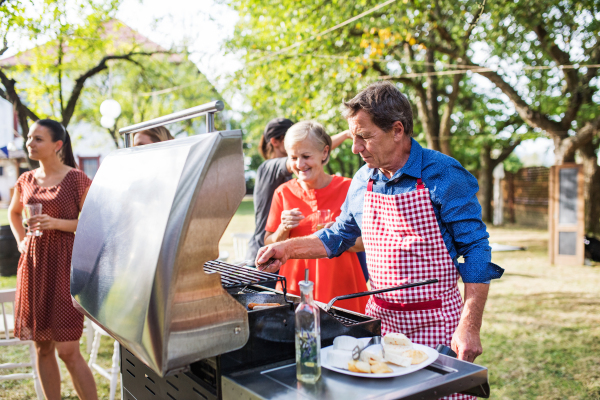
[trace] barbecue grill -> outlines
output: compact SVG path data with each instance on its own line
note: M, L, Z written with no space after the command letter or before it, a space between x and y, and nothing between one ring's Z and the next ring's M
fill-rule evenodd
M114 337L121 345L122 399L281 399L288 398L337 399L342 397L380 399L411 398L428 399L465 391L486 398L489 394L486 368L442 355L434 364L406 376L374 380L343 375L323 369L320 381L314 385L299 383L295 376L295 352L294 307L300 298L289 294L285 277L217 260L219 240L242 200L245 190L241 131L214 131L214 113L223 109L223 103L217 101L122 129L128 146L130 133L203 115L207 116L207 133L183 139L114 151L102 163L90 188L79 222L72 258L71 292L75 307ZM381 334L381 322L368 316L320 303L322 347L331 345L336 336L372 337ZM248 303L280 303L275 307L250 311ZM280 290L269 289L266 284L279 283Z

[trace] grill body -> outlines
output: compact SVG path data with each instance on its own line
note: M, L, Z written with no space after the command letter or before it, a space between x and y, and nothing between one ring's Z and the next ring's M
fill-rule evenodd
M190 363L242 347L249 337L247 311L222 288L219 274L206 274L201 265L218 257L219 240L245 194L245 187L241 131L209 133L172 141L114 151L104 160L91 186L81 214L72 257L71 290L75 307L101 326L159 375L187 367Z

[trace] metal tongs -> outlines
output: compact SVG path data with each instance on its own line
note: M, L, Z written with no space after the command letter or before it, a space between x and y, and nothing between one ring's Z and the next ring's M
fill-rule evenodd
M429 279L431 280L426 280L407 284L399 286L369 291L362 292L351 294L334 297L324 308L325 311L328 312L336 301L340 300L344 300L353 298L366 296L392 291L405 289L419 286L426 285L438 282L438 279Z
M263 271L275 262L277 260L274 258L270 258L268 261L262 264L257 265L257 267L258 271L262 272Z
M381 336L373 336L366 346L362 348L358 345L352 350L352 357L355 361L359 359L362 352L363 351L368 347L375 345L381 344L382 338ZM382 356L385 357L384 349L382 346Z

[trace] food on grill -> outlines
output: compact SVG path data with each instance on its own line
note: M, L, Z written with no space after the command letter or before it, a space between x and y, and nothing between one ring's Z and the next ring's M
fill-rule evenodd
M412 344L411 340L407 338L404 334L400 333L389 333L384 336L384 344L394 345L399 346L411 346L412 348Z
M363 361L368 362L372 364L376 362L381 362L383 361L383 357L382 350L378 345L379 348L370 347L363 350L360 355L360 360Z
M426 361L428 358L427 354L421 350L416 349L413 349L406 351L402 354L406 357L409 357L412 361L412 365L420 364L422 362ZM386 356L387 358L387 354L386 352Z
M412 363L412 358L403 354L408 350L401 348L400 349L389 346L386 346L385 351L385 361L389 362L402 367L409 367Z
M276 303L250 303L249 302L248 307L250 310L256 310L263 309L267 308L280 306L282 304Z
M340 350L345 350L352 351L357 345L361 348L364 346L361 341L353 337L349 336L342 335L335 338L333 344L333 349Z
M349 362L348 363L348 367L347 369L352 372L369 373L371 373L371 367L369 363L363 361L357 360L353 360Z
M338 349L330 349L327 355L327 363L332 366L338 368L347 370L349 364L352 360L352 355L351 351Z
M391 373L394 371L384 362L374 362L376 363L371 363L371 372L374 373Z

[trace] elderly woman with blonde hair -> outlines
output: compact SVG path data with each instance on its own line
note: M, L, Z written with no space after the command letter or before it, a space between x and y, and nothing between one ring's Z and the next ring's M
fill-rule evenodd
M265 245L291 238L310 235L316 231L319 210L330 210L334 219L339 215L352 180L348 178L327 174L323 168L329 160L333 140L319 123L312 121L305 121L294 124L288 131L284 140L285 149L292 164L292 171L298 177L279 186L274 194L265 230ZM305 269L309 268L309 279L314 282L314 299L326 303L333 297L367 290L366 283L355 251L362 251L362 243L359 239L353 248L334 259L292 259L282 266L279 274L286 277L289 293L299 294L298 283L304 279ZM354 311L364 313L368 297L340 301L337 306Z

